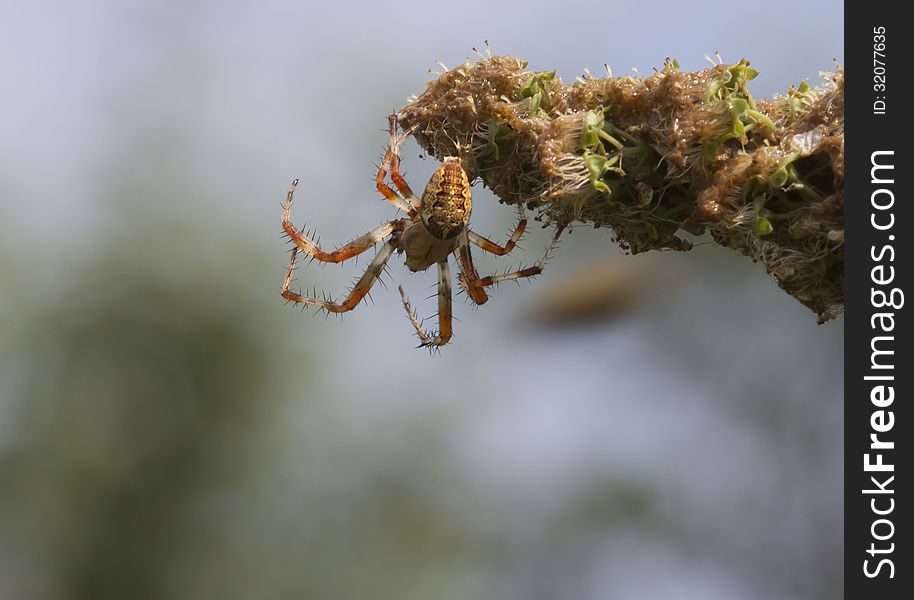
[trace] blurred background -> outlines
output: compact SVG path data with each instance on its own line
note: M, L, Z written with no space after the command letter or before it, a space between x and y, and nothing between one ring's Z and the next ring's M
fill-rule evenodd
M818 326L814 315L779 289L756 264L709 243L686 252L624 257L605 232L576 227L565 239L548 271L530 284L501 286L478 311L458 297L454 340L436 357L418 349L395 289L402 282L422 316L435 313L434 272L410 274L395 256L386 289L340 321L282 304L279 292L289 254L279 234L281 202L292 178L302 177L293 221L317 226L326 245L344 241L395 215L371 182L385 142L386 115L424 88L436 59L453 68L488 40L495 53L523 56L534 70L555 70L566 83L589 69L648 73L671 55L687 70L701 69L717 50L728 63L746 56L761 72L751 91L762 98L832 68L843 52L843 8L839 2L575 3L552 7L520 2L314 4L290 1L1 1L0 7L0 373L0 599L379 598L418 599L837 598L842 588L842 322ZM516 213L476 186L473 229L502 241ZM368 262L337 267L301 266L297 283L340 294ZM535 228L509 258L476 256L482 273L536 261L549 233ZM410 141L403 149L407 179L419 190L436 166Z

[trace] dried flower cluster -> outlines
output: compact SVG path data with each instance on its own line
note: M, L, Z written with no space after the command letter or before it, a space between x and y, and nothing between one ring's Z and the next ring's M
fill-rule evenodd
M688 250L692 244L681 235L709 232L714 241L759 261L787 293L813 310L821 322L840 315L843 308L843 247L844 73L840 68L815 89L804 83L771 100L754 100L747 85L758 73L746 61L683 73L672 59L648 77L584 77L567 86L552 72L529 72L525 60L494 55L445 71L399 113L400 122L432 156L459 156L471 177L479 177L504 203L525 205L546 222L562 226L576 222L610 228L621 247L632 254L655 249Z

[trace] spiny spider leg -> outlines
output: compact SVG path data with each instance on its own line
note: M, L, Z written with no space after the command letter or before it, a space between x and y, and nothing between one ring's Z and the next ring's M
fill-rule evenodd
M412 220L415 220L418 213L416 209L400 196L384 182L387 173L386 166L390 161L390 150L388 149L385 154L381 164L378 169L376 180L376 185L379 192L389 201L399 209L407 213Z
M342 262L360 254L375 246L395 231L402 231L406 223L399 220L385 223L373 229L367 233L331 252L326 252L322 250L303 232L296 229L290 222L290 213L294 192L300 180L295 179L289 189L282 213L282 227L295 246L319 261L334 263Z
M421 203L400 173L400 160L399 149L400 139L397 134L397 113L389 115L389 129L390 139L389 143L390 163L391 170L390 175L392 181L402 195L412 207L418 209Z
M438 262L438 311L439 331L435 334L425 331L419 321L416 313L411 307L409 300L401 285L399 288L405 311L420 340L420 347L439 347L445 345L452 338L452 294L449 264L447 259Z
M281 294L285 299L293 302L317 306L329 312L338 313L347 312L355 308L368 293L384 269L385 265L396 247L396 241L392 239L381 247L362 276L341 303L336 303L331 300L320 299L304 296L289 290L293 274L295 259L299 247L293 248L291 260L283 286Z
M476 281L480 279L472 259L470 243L474 244L486 251L501 256L508 254L512 251L523 234L527 225L527 221L523 214L522 207L520 213L521 218L513 233L505 246L501 246L482 236L468 229L458 238L458 255L462 273L460 277L461 285L465 281ZM488 296L483 287L462 285L464 289L473 302L480 305L488 301Z
M465 231L458 236L458 255L461 272L459 278L461 285L465 281L476 281L480 279L472 259L468 233ZM465 291L475 304L480 305L486 303L488 299L488 295L483 287L472 287L463 285Z
M389 145L383 157L376 176L376 186L380 193L398 208L405 211L413 221L417 219L420 202L401 175L399 170L400 158L398 149L400 140L397 135L397 118L396 114L389 115L390 137ZM388 165L390 165L390 171L391 179L403 195L403 198L385 183Z
M469 236L469 241L486 251L499 256L506 255L512 251L523 234L527 224L527 220L523 217L519 222L515 230L506 244L502 246L470 230L468 234Z
M488 276L483 278L472 279L463 274L459 278L461 286L472 298L475 289L488 287L509 280L516 280L541 274L555 247L564 228L558 227L550 243L541 259L532 267L525 268L514 272Z

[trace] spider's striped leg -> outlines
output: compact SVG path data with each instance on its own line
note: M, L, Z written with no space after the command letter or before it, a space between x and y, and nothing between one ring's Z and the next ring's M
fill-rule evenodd
M380 193L398 208L407 212L411 219L416 220L418 214L419 200L412 191L400 173L399 139L397 135L397 116L393 114L389 116L390 132L390 139L388 147L379 166L376 177L376 186ZM393 182L403 196L398 195L385 181L388 171L387 166L390 166L390 175Z
M400 196L391 188L384 181L387 174L387 166L391 161L391 150L387 149L379 167L376 178L376 185L379 192L389 201L399 209L407 213L411 219L416 220L418 213L417 208L409 202Z
M406 313L420 340L420 347L439 347L448 343L452 336L452 296L450 271L447 259L438 262L438 303L439 309L438 313L439 329L438 333L426 332L423 328L401 285L399 289Z
M462 283L465 281L475 281L479 280L479 276L472 259L468 233L466 230L460 234L458 241L458 253L461 272L459 276L459 280L463 288L476 305L481 305L487 302L488 296L483 287L470 287Z
M289 290L293 274L296 255L299 247L293 248L291 261L284 282L281 294L285 299L293 302L317 306L329 312L338 313L347 312L355 308L368 293L380 275L392 253L396 248L397 242L392 239L382 246L364 273L342 302L336 303L329 299L321 299L304 296Z
M373 229L367 233L331 252L326 252L322 250L303 232L295 228L289 220L294 191L299 181L297 178L289 189L283 208L282 217L282 228L296 247L319 261L334 263L342 262L360 254L375 246L394 231L402 231L406 222L399 220L385 223Z
M400 139L397 134L397 114L394 113L389 116L389 127L390 139L389 143L390 163L390 176L392 181L402 195L413 208L418 209L421 203L400 173L400 160L399 149Z
M527 224L526 218L521 218L515 230L506 244L502 246L472 231L468 232L469 241L486 251L499 256L506 255L512 251L523 234Z
M460 283L463 288L471 297L475 289L481 289L506 281L513 280L517 280L538 275L542 273L554 249L563 230L563 227L557 228L552 240L541 258L534 266L525 268L514 272L472 279L464 274L460 277Z

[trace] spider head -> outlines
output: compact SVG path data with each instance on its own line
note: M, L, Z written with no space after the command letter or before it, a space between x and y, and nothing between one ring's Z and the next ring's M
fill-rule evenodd
M434 237L442 240L453 239L465 229L469 222L471 210L471 191L468 177L458 157L446 157L444 161L432 175L421 197L420 218L427 231Z

